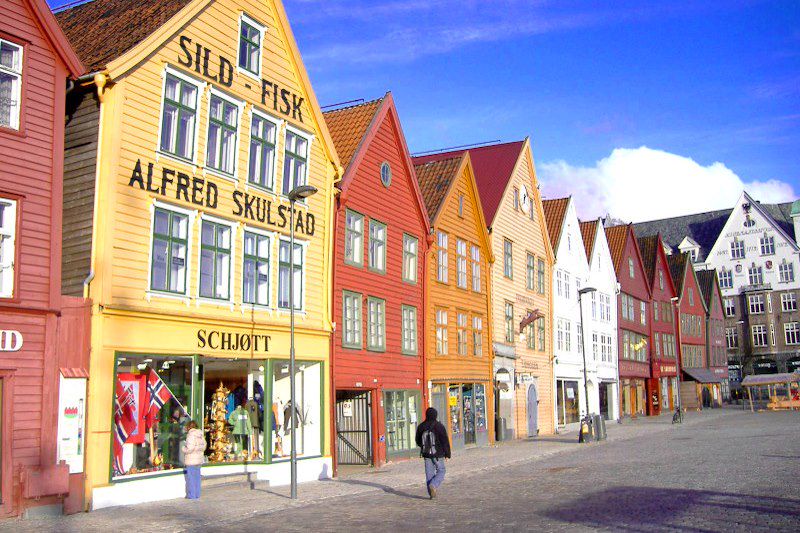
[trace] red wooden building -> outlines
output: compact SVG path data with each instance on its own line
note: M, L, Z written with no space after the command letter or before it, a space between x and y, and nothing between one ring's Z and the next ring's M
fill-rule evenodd
M650 357L650 289L632 224L606 228L606 234L620 289L618 296L618 317L620 400L621 416L631 416L647 414L647 398L646 383L651 378Z
M709 369L719 381L719 397L714 399L715 406L730 399L730 393L728 367L724 321L725 321L722 298L717 271L714 269L697 271L697 279L706 304L706 350Z
M637 238L649 286L651 295L650 316L650 334L651 376L647 383L648 414L657 415L670 410L674 404L677 387L677 371L680 341L678 340L675 316L675 297L680 293L671 275L666 253L660 235ZM692 297L693 302L701 299Z
M413 435L427 405L424 383L424 291L426 280L424 270L429 224L391 92L381 99L325 113L325 118L338 153L345 168L336 205L333 303L336 326L332 350L332 380L335 464L381 464L391 459L413 455L416 449Z
M87 342L83 302L61 298L61 229L65 99L68 84L84 71L44 0L4 0L0 5L0 406L0 517L66 510L73 511L81 508L83 459L81 386L85 400Z

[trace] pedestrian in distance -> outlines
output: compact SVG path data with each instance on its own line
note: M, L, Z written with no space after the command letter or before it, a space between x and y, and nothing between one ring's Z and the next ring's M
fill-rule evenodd
M203 433L198 427L197 423L191 420L186 425L187 432L186 439L182 446L182 450L184 455L186 493L186 498L191 499L199 499L201 490L201 481L200 468L204 461L204 452L206 448L206 442Z
M451 457L450 444L446 429L437 419L438 415L437 410L431 407L427 409L425 420L417 428L415 441L420 450L420 454L424 459L427 489L430 499L436 499L438 489L444 480L445 474L445 460Z

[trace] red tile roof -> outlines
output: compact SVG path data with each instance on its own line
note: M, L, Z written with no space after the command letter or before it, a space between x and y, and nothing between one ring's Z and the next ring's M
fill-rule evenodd
M590 263L592 257L596 234L598 221L594 220L595 221L588 221L580 222L580 229L582 234L584 246L586 251L587 257Z
M622 225L605 228L606 235L615 271L618 271L623 255L629 232L629 225Z
M414 158L415 165L424 163L457 157L465 152L469 152L471 162L487 225L491 226L507 185L518 160L525 141L518 141L462 150L439 153Z
M433 225L440 208L456 176L464 155L449 158L419 163L415 157L414 162L416 175L431 224Z
M343 167L347 169L366 134L383 100L381 98L372 101L323 113L327 126Z
M56 13L56 17L69 41L81 60L91 73L105 68L107 64L137 45L176 14L193 0L94 0Z
M697 270L696 273L700 287L700 289L703 294L704 299L706 303L706 307L709 311L712 310L712 299L714 292L714 286L718 284L717 273L716 268L712 270Z
M667 261L669 266L670 274L678 296L682 296L682 294L686 272L685 271L688 263L687 259L688 255L687 253L676 253L678 254L673 254L667 257Z
M543 200L542 204L547 227L551 243L554 253L557 253L559 242L564 220L569 203L571 197Z
M651 288L654 281L655 266L657 262L658 245L659 239L657 234L652 236L642 237L638 237L637 241L642 259L642 263L647 277L647 281Z

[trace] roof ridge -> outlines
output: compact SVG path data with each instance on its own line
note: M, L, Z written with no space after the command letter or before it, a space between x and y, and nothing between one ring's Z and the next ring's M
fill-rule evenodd
M339 113L337 112L352 110L356 108L375 104L381 102L385 99L385 94L384 96L360 103L342 107L328 111L323 111L323 114L327 115L328 114Z

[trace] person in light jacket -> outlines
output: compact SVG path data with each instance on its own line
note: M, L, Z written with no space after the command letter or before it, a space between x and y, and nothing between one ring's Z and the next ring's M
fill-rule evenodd
M201 490L201 484L200 467L204 460L204 453L206 446L206 442L203 433L198 427L197 423L192 420L186 424L187 432L186 439L182 446L182 450L184 454L186 493L187 499L199 499Z

